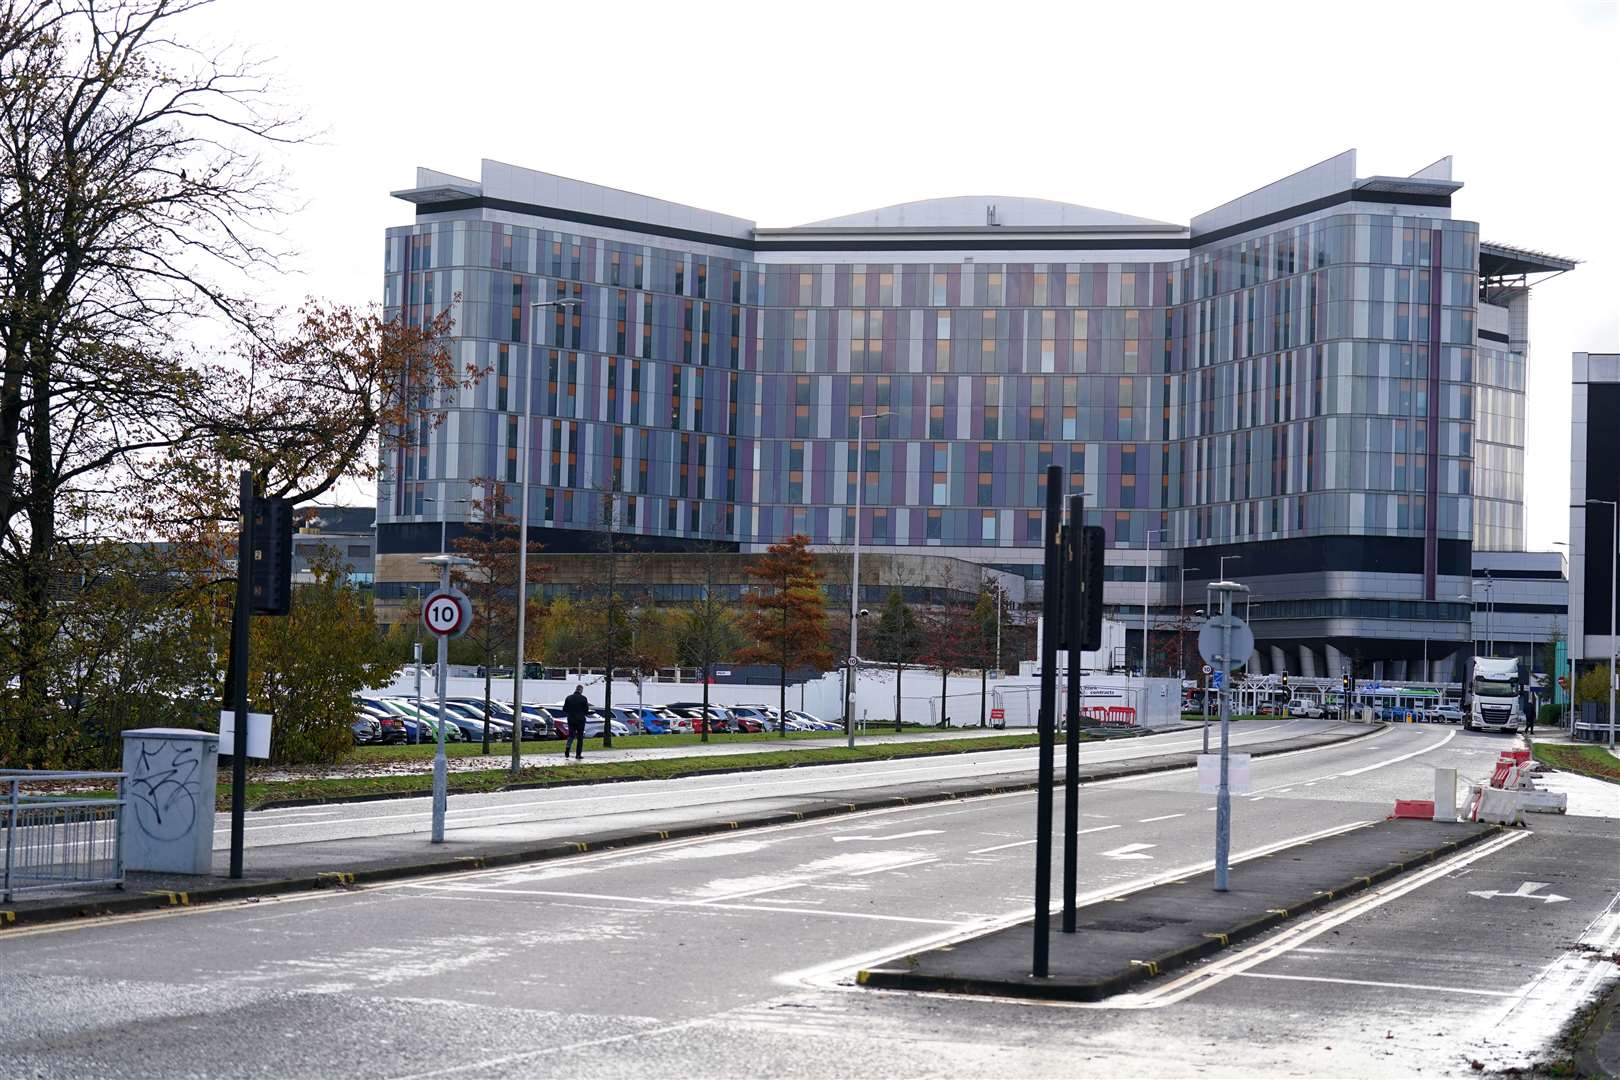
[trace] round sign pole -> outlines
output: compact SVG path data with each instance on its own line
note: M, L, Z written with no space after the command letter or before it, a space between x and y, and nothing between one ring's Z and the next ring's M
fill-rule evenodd
M447 802L447 762L445 746L446 710L448 670L448 638L465 632L470 621L470 607L460 593L450 589L450 570L452 566L465 564L471 561L459 556L440 555L423 558L423 562L437 566L440 572L439 589L424 601L422 616L424 626L438 638L436 673L438 692L438 712L435 724L437 736L433 770L431 843L443 843Z
M1200 635L1200 648L1205 658L1221 675L1220 704L1220 762L1217 801L1214 889L1221 892L1228 892L1228 874L1231 816L1229 768L1230 673L1238 663L1234 655L1240 651L1245 658L1254 647L1252 631L1231 613L1233 593L1248 591L1246 585L1222 580L1212 584L1209 588L1219 594L1221 614L1207 623Z

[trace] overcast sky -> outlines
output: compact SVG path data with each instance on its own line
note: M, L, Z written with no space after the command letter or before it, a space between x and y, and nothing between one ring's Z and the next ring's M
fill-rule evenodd
M1482 238L1581 259L1581 267L1538 288L1532 299L1526 478L1528 546L1540 550L1568 535L1570 353L1617 350L1620 278L1614 193L1619 174L1612 69L1620 48L1614 0L1500 3L1363 0L1350 6L1309 3L895 3L703 3L294 0L225 0L191 22L200 38L239 45L273 62L285 100L305 114L317 141L287 155L290 180L303 207L286 226L300 275L272 285L290 305L307 293L352 303L380 297L383 229L412 221L412 207L387 195L412 184L418 164L476 178L484 156L784 227L904 200L959 194L1031 195L1176 222L1353 146L1361 175L1409 173L1448 153L1455 158L1454 216L1480 221Z

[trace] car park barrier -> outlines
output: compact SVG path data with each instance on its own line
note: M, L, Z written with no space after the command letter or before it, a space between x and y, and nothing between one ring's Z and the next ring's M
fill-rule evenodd
M118 772L72 772L33 770L0 770L0 842L4 843L0 897L8 903L17 892L106 884L122 889L124 873L120 823L125 805L125 774ZM41 793L40 786L117 781L115 799Z

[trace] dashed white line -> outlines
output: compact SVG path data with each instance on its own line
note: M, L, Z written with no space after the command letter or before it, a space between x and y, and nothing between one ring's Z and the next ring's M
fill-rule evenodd
M983 854L1018 847L1031 845L1036 843L1036 839L1028 839L969 851L969 855ZM1109 825L1077 830L1076 835L1084 835L1090 833L1095 833L1120 828L1120 825ZM1173 817L1182 815L1168 815Z
M1173 819L1186 815L1183 813L1174 813L1143 819L1139 819L1141 823L1149 823Z

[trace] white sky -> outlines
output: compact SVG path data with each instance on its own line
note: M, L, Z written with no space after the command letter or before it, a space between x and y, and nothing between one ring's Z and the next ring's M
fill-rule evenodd
M1612 74L1619 43L1615 0L1518 3L1365 0L1348 6L1295 2L846 3L706 3L291 0L226 0L191 21L198 38L242 46L275 63L284 97L320 135L286 160L302 208L285 226L301 275L266 285L290 305L307 293L354 304L380 298L383 229L412 221L414 208L387 195L412 184L417 164L476 178L484 156L782 226L914 199L957 194L1028 195L1178 221L1353 146L1361 175L1409 173L1448 153L1455 157L1454 216L1480 221L1482 238L1578 258L1584 264L1533 294L1526 467L1527 539L1533 550L1568 537L1570 353L1617 351L1620 278L1614 193L1619 173Z

